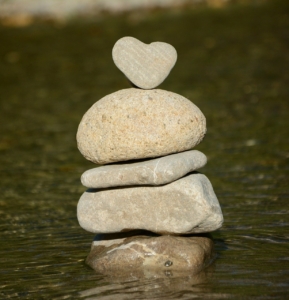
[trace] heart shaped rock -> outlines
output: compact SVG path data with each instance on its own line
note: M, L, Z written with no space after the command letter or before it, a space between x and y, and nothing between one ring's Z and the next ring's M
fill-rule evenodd
M174 47L169 44L161 42L154 42L150 44L145 44L133 37L123 37L116 42L113 48L112 53L113 59L116 65L133 84L143 89L153 89L163 82L168 75L175 64L177 59L177 53Z

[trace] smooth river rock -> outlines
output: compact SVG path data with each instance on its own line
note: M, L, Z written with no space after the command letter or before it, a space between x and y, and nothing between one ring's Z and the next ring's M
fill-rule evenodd
M210 238L204 237L186 237L164 236L153 237L143 236L134 236L129 238L94 241L90 253L86 259L86 263L98 272L106 274L113 274L129 272L139 270L147 271L156 270L164 272L168 272L173 275L175 272L190 271L192 275L200 272L210 261L213 255L213 242Z
M77 210L77 215L80 226L89 232L100 233L110 233L140 229L146 230L161 234L184 234L210 232L222 227L223 217L219 203L208 178L202 174L190 174L178 180L163 186L146 186L114 188L99 190L89 189L81 197L78 203Z
M152 90L143 90L132 88L118 91L106 96L98 101L86 112L81 121L78 128L77 137L78 148L85 158L97 164L105 164L114 162L162 156L189 150L201 142L206 132L206 121L205 117L198 107L183 96L170 92L158 89Z
M206 156L202 152L195 150L191 150L158 158L137 163L109 165L91 169L84 172L81 177L81 181L83 185L89 188L99 188L134 185L160 185L169 183L178 179L189 173L202 167L206 164L207 160Z
M112 51L112 56L116 65L133 84L143 89L153 89L163 82L168 75L175 64L177 59L177 52L172 45L162 42L156 42L149 44L145 44L133 37L123 37L116 42Z

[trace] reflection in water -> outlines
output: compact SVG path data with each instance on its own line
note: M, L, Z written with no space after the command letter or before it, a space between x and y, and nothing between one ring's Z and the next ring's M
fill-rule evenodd
M212 265L195 275L189 275L189 273L185 273L147 272L145 274L133 273L128 274L121 277L107 277L97 284L100 286L80 292L80 297L87 299L101 299L105 300L116 299L120 300L125 299L190 299L194 298L194 293L198 293L198 295L203 292L209 292L208 286L202 285L208 281L214 270L214 265Z
M148 251L149 245L149 241L152 240L154 245L159 243L158 239L163 239L163 237L154 233L142 230L136 230L134 231L111 234L102 234L98 235L93 239L97 246L92 247L92 250L88 257L100 257L95 261L96 265L101 264L101 257L113 252L113 249L121 248L117 255L115 264L113 261L114 257L109 255L105 271L106 276L97 283L97 287L80 292L80 296L86 299L181 299L191 299L195 293L209 292L206 284L213 273L214 269L212 261L215 257L211 252L212 248L208 249L210 256L204 262L205 265L195 265L198 261L198 252L195 252L195 242L201 241L199 246L206 248L206 245L201 243L207 241L213 242L209 234L197 235L192 235L177 237L167 236L169 242L165 248L174 248L170 250L162 248L160 253L155 253L158 259L153 259L153 264L147 264L141 260L140 266L134 262L142 258L143 254L139 249L134 249L133 254L129 253L127 258L126 250L130 248L127 246L136 240L139 244L146 240L146 251ZM166 269L161 265L157 264L156 260L162 260L168 262L173 259L175 264L169 266L174 268ZM179 243L189 243L187 248L182 246L179 250L174 243L174 238ZM121 268L122 259L127 264L135 264ZM179 269L184 260L187 269ZM93 247L99 247L100 249L97 253L93 253ZM91 265L87 258L86 262ZM133 261L130 261L131 254ZM161 258L167 255L165 259ZM191 245L190 240L193 242Z

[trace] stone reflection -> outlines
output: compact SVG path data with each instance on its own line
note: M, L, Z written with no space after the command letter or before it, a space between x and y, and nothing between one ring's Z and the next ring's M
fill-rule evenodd
M107 300L114 299L184 299L192 299L194 295L198 295L201 293L208 292L206 285L204 283L208 281L214 270L214 265L208 266L204 265L202 270L194 274L195 268L183 270L178 269L178 263L176 260L170 267L172 269L158 268L151 268L147 267L135 269L131 268L122 269L110 270L102 281L97 282L97 287L80 292L80 297L87 299L103 299Z
M97 287L84 291L80 293L81 297L89 297L86 299L134 299L140 297L145 293L145 298L150 297L155 299L179 295L182 299L186 299L185 290L188 294L187 297L192 297L192 292L199 292L202 287L196 286L207 281L209 276L213 273L213 268L210 264L214 258L213 241L209 235L173 236L164 236L145 231L132 231L132 232L112 234L105 234L97 235L93 241L90 253L86 259L86 263L98 273L102 273L105 277L102 282L98 282Z

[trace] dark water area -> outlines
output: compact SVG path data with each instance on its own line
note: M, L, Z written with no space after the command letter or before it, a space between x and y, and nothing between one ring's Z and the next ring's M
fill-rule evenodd
M289 118L289 3L285 0L251 5L232 5L219 9L201 8L193 9L157 11L116 16L107 16L93 20L73 20L67 23L39 22L24 28L0 27L0 179L0 230L1 234L0 253L0 299L228 299L286 299L289 295ZM211 266L197 276L161 276L142 278L108 278L96 273L84 264L94 236L80 228L76 216L76 207L79 197L85 189L80 182L81 173L95 166L84 159L77 149L75 137L78 125L83 115L94 102L106 95L129 86L125 78L112 63L111 50L117 39L128 35L136 37L144 42L162 41L170 43L178 50L178 60L175 67L160 88L180 94L193 101L206 116L208 131L204 141L195 148L208 155L208 164L200 170L210 179L222 207L225 221L223 227L212 234L217 256Z

